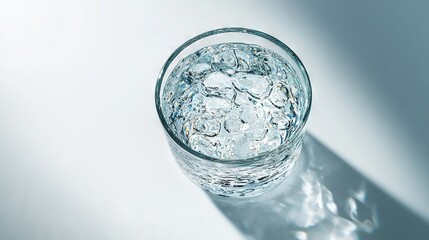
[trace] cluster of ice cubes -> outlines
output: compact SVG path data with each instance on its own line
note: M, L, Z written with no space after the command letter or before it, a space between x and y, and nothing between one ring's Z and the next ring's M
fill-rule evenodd
M167 80L163 91L162 106L167 123L179 139L193 149L205 155L221 159L238 159L249 158L277 148L293 134L302 119L304 94L300 80L292 67L283 57L272 51L257 45L240 43L226 43L205 47L181 60L173 70Z

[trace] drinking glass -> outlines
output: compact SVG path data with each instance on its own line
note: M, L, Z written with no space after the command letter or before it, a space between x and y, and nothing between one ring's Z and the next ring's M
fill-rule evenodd
M310 81L306 70L299 58L288 46L276 38L260 31L245 28L231 27L205 32L187 41L174 51L167 60L160 73L156 84L155 97L156 109L165 132L169 146L177 163L187 177L203 189L218 196L243 198L262 194L273 188L286 178L291 173L300 153L306 124L311 107L312 95ZM237 43L254 44L273 51L285 59L290 65L297 76L303 96L303 100L299 124L282 144L275 149L261 153L256 156L242 159L220 159L197 152L182 141L171 128L164 114L165 104L162 100L164 92L165 83L175 67L182 59L202 48L220 43Z

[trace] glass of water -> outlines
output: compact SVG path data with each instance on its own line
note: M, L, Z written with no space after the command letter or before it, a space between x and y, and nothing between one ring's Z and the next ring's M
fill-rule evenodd
M290 174L300 153L306 122L310 113L312 94L308 75L301 61L291 49L279 40L263 32L242 28L222 28L203 33L182 44L168 59L161 71L156 85L155 100L158 114L167 136L168 143L179 166L192 181L208 192L225 197L246 197L259 195L273 188Z

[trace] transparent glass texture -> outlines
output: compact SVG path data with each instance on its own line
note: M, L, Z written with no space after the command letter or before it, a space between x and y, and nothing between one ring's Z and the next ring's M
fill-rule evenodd
M209 192L218 195L228 197L245 197L259 195L274 187L290 174L300 153L306 123L311 107L311 87L307 73L301 62L294 52L278 39L259 31L241 28L226 28L210 31L199 35L182 44L169 58L162 69L157 82L155 97L157 111L166 133L169 145L178 164L185 174L195 183ZM299 104L294 105L295 111L300 113L295 116L293 128L288 129L287 136L282 139L281 143L272 148L252 154L231 155L235 157L225 158L229 155L216 153L210 154L200 151L189 143L177 130L177 126L182 127L182 123L171 119L172 111L167 95L172 95L171 89L180 89L175 86L167 86L180 65L187 59L198 51L213 45L224 45L241 44L260 47L274 53L284 59L294 76L295 85L299 91ZM277 106L283 103L273 101L274 98L270 95L270 102ZM225 76L233 74L228 69L224 71ZM272 86L270 94L274 95L276 89ZM215 70L218 65L212 65ZM248 91L249 95L253 93Z

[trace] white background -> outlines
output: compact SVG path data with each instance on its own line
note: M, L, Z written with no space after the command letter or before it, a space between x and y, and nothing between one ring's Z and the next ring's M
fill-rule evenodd
M221 27L240 26L261 30L282 40L298 54L309 72L313 86L314 104L308 127L311 133L365 175L425 219L429 219L427 176L428 162L428 110L427 55L428 51L427 6L416 1L405 4L389 1L345 3L312 1L306 3L274 1L193 1L0 1L0 239L240 239L241 235L212 203L204 193L186 179L175 164L166 143L154 106L154 90L156 78L165 60L181 43L202 32Z

